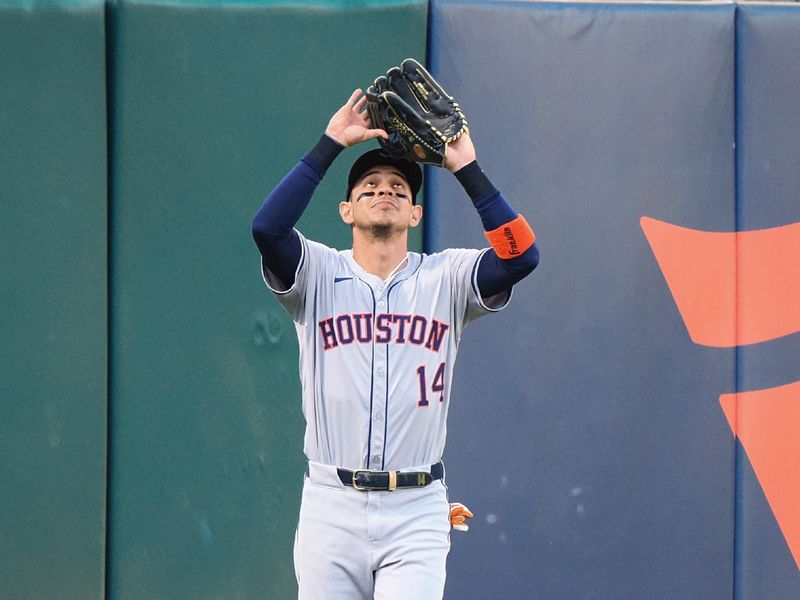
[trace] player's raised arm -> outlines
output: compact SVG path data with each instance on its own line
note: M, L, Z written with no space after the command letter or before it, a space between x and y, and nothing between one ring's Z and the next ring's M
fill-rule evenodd
M535 236L524 217L515 211L478 165L475 148L468 132L447 145L444 167L453 172L472 200L481 218L491 249L481 260L477 275L478 287L483 298L488 298L507 290L535 269L539 261L539 253L535 243Z
M266 198L253 220L252 233L263 259L264 264L288 289L294 282L294 276L301 257L301 244L294 227L306 208L315 190L330 166L344 148L377 137L384 137L388 134L383 130L370 128L369 121L364 110L366 99L360 89L356 89L346 103L332 116L324 134L315 146L278 184Z

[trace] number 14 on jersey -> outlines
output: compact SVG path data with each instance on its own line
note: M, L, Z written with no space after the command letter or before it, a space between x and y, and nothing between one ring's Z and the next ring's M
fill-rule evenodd
M431 391L434 396L437 392L439 394L438 401L443 402L445 362L442 362L439 366L434 375L431 385ZM419 381L420 399L417 405L421 407L429 405L427 390L426 365L418 367L417 372Z

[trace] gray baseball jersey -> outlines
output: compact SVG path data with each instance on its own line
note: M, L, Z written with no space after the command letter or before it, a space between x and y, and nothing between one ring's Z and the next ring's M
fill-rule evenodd
M302 254L293 286L286 290L262 263L263 279L294 320L299 343L303 411L306 421L304 452L310 461L351 469L396 470L436 463L443 454L454 362L464 326L480 316L503 308L511 297L511 290L484 301L476 287L477 266L486 250L451 249L429 255L409 252L406 266L385 281L365 271L355 261L350 250L338 251L301 236Z

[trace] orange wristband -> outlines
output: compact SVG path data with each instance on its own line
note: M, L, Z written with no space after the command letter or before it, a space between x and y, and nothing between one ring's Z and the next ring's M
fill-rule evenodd
M486 237L500 259L509 259L514 258L522 254L534 244L535 240L535 235L524 217L520 214L514 219L491 231L485 232Z

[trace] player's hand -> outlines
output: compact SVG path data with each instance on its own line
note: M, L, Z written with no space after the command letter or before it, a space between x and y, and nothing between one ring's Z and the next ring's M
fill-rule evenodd
M450 520L452 528L459 531L468 531L469 527L464 520L473 518L473 514L465 505L455 502L457 503L450 503Z
M364 109L366 102L366 96L362 96L362 89L356 89L345 105L340 108L331 118L325 131L327 135L345 147L379 137L388 138L387 132L382 129L372 129L368 114Z
M465 131L459 138L447 144L443 166L454 173L476 159L476 152L470 136L469 132Z

